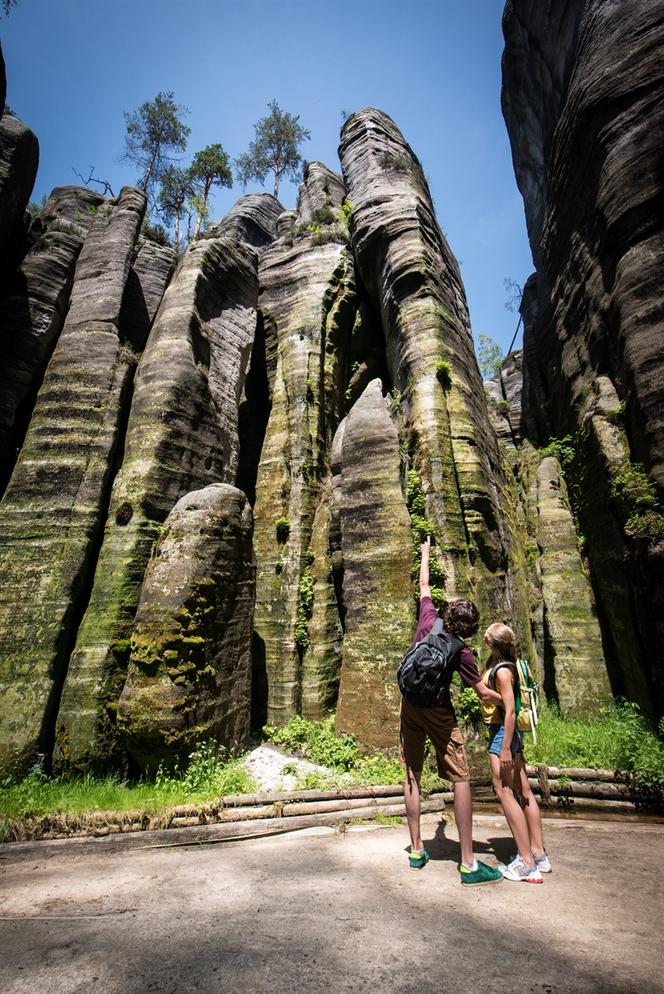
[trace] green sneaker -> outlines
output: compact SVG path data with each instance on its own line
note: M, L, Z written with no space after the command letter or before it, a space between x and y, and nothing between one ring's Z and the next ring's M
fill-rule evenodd
M499 882L503 877L502 873L498 870L492 868L486 864L478 861L477 869L473 871L470 870L462 864L459 864L461 883L466 886L479 885Z
M409 853L409 867L415 869L422 869L430 859L430 855L426 849L424 849L420 852L413 852Z

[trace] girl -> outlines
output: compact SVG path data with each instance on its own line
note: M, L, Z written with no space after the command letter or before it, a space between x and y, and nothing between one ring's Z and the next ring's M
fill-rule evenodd
M502 706L482 703L482 716L489 734L488 750L491 764L493 785L519 852L508 865L499 867L506 879L535 883L543 883L542 873L551 872L551 866L544 847L540 810L529 784L526 772L520 733L516 728L515 700L514 691L517 655L515 634L508 626L496 622L485 631L484 639L490 651L482 677L484 683L502 696Z

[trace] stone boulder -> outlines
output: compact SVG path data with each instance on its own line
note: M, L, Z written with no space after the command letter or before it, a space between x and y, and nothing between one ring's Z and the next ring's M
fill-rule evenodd
M212 740L233 751L246 745L249 733L251 690L251 626L255 588L251 510L244 494L230 485L214 484L182 497L169 514L145 574L131 644L131 655L125 684L118 707L118 726L129 750L142 768L154 772L162 760L185 759L197 745Z

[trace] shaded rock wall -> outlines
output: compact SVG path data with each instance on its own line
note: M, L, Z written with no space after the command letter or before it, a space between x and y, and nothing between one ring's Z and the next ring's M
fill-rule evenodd
M249 361L256 322L257 280L255 251L232 238L202 239L188 248L164 296L137 371L122 463L113 486L107 522L90 598L72 654L57 723L57 767L81 768L116 761L123 748L115 730L116 705L125 679L131 634L145 568L163 522L177 501L187 493L217 482L234 482L238 456L237 410Z
M55 716L73 635L84 603L86 577L94 562L95 544L105 511L113 464L131 372L120 336L119 323L123 293L145 207L144 194L126 187L117 199L100 205L78 260L68 314L39 393L24 445L0 506L0 561L6 582L0 594L0 770L26 769L41 753L49 754Z
M651 649L664 639L664 354L662 347L661 271L664 234L662 229L664 112L661 99L661 61L664 48L664 4L637 0L621 3L592 0L564 6L573 22L543 21L537 5L514 1L506 6L503 97L516 171L524 197L537 274L537 304L530 303L524 346L528 404L544 438L570 436L578 455L570 469L580 527L585 536L613 689L639 701L651 714L664 712L664 671ZM539 132L546 135L540 155L529 155ZM544 64L557 66L556 72L543 73Z
M37 138L24 123L12 115L3 112L0 118L0 275L9 272L19 262L25 248L25 236L27 232L25 212L37 173L39 150Z
M233 751L247 744L250 717L251 633L255 586L255 571L252 546L252 514L244 493L226 484L214 484L182 497L169 514L146 571L134 627L127 678L119 701L118 725L131 753L141 766L154 772L162 760L186 759L197 743L213 739Z
M40 383L65 319L77 258L84 240L103 197L82 188L64 187L53 191L36 225L31 247L8 282L0 313L0 493L4 489L13 468L17 452L21 445Z

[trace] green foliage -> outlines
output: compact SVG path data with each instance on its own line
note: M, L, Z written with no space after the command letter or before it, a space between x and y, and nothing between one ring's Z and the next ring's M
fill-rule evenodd
M477 722L481 717L481 703L475 691L470 687L464 686L455 697L454 704L455 711L460 722L464 724L472 724Z
M345 198L343 202L339 213L337 217L338 221L347 227L349 227L354 207L353 203L349 199Z
M299 715L294 716L287 724L279 728L265 726L263 733L268 740L290 752L295 752L320 765L348 771L354 764L358 755L357 741L353 735L336 736L334 728L334 713L320 721L312 721Z
M206 206L212 186L232 188L233 182L229 158L220 143L215 143L195 153L189 171L190 178L204 206Z
M648 726L637 705L631 702L618 700L604 707L597 718L583 721L564 717L551 705L541 708L537 745L526 735L526 754L529 762L561 767L582 767L610 769L630 774L636 786L664 798L664 722L660 722L660 736L653 733Z
M654 509L658 504L655 486L641 464L626 461L613 478L611 486L611 495L620 507L624 517L628 517L637 512L643 512Z
M268 740L283 747L287 752L293 752L329 769L330 773L307 773L300 778L297 785L299 789L324 789L338 786L396 784L403 782L404 768L394 754L378 751L365 755L361 754L356 738L351 735L336 736L334 729L335 714L330 714L324 720L312 721L298 715L293 717L285 726L278 728L267 726L262 731ZM425 768L422 778L422 786L425 791L440 785L441 781L433 771Z
M450 389L452 385L452 376L453 368L451 363L445 359L440 361L436 362L435 369L436 376L444 391L446 391Z
M321 231L320 224L314 221L307 225L307 231L312 234L320 234Z
M486 379L494 378L499 376L501 365L505 357L501 346L487 335L479 334L478 339L477 352L478 364L483 377Z
M411 534L413 554L413 563L411 573L413 579L417 579L419 571L421 558L421 544L429 537L435 540L435 525L426 516L425 500L420 477L414 470L409 470L406 485L406 505L411 518ZM437 607L445 603L444 588L445 574L432 549L430 557L430 579L432 598Z
M194 183L189 170L175 165L169 165L164 168L160 176L160 188L158 196L158 206L161 214L167 223L175 222L175 234L176 246L179 251L181 244L181 238L180 229L186 203L195 194Z
M279 517L275 522L275 527L277 542L280 544L285 544L289 538L290 530L290 526L289 519L285 517Z
M502 414L507 414L509 410L509 402L505 399L501 399L497 404L498 411Z
M308 629L308 622L313 612L314 592L314 581L311 566L307 565L303 570L298 587L298 609L294 634L295 644L302 653L307 649L310 643Z
M285 175L293 180L299 179L302 159L298 147L310 137L310 132L299 124L299 115L294 115L280 109L275 99L268 104L270 113L258 121L254 126L255 140L250 143L248 151L239 157L235 162L237 178L244 188L252 180L262 184L268 173L272 172L274 179L274 197L278 196L280 178Z
M189 112L185 107L176 103L173 91L160 91L153 101L144 102L136 111L124 113L126 125L125 146L122 159L131 163L139 168L142 174L137 184L146 194L150 203L154 203L154 189L164 170L173 157L171 153L184 151L191 129L180 119Z
M96 811L120 811L131 810L156 813L172 806L188 803L205 803L226 795L253 791L257 787L238 759L232 759L216 742L201 744L191 755L186 770L181 772L179 767L169 773L160 768L154 780L142 779L132 785L116 776L101 777L87 776L71 780L48 778L38 765L18 784L7 780L0 784L0 819L60 813L67 814L79 814Z
M564 473L569 469L576 455L572 437L567 435L562 438L551 438L546 446L539 450L542 457L551 456L555 457L558 461Z
M151 223L146 214L141 229L141 234L148 240L160 245L170 245L170 241L168 233L162 224L155 223Z
M638 513L630 516L625 525L625 533L632 538L639 539L643 539L654 542L664 540L664 515L658 511L648 511L644 513Z

